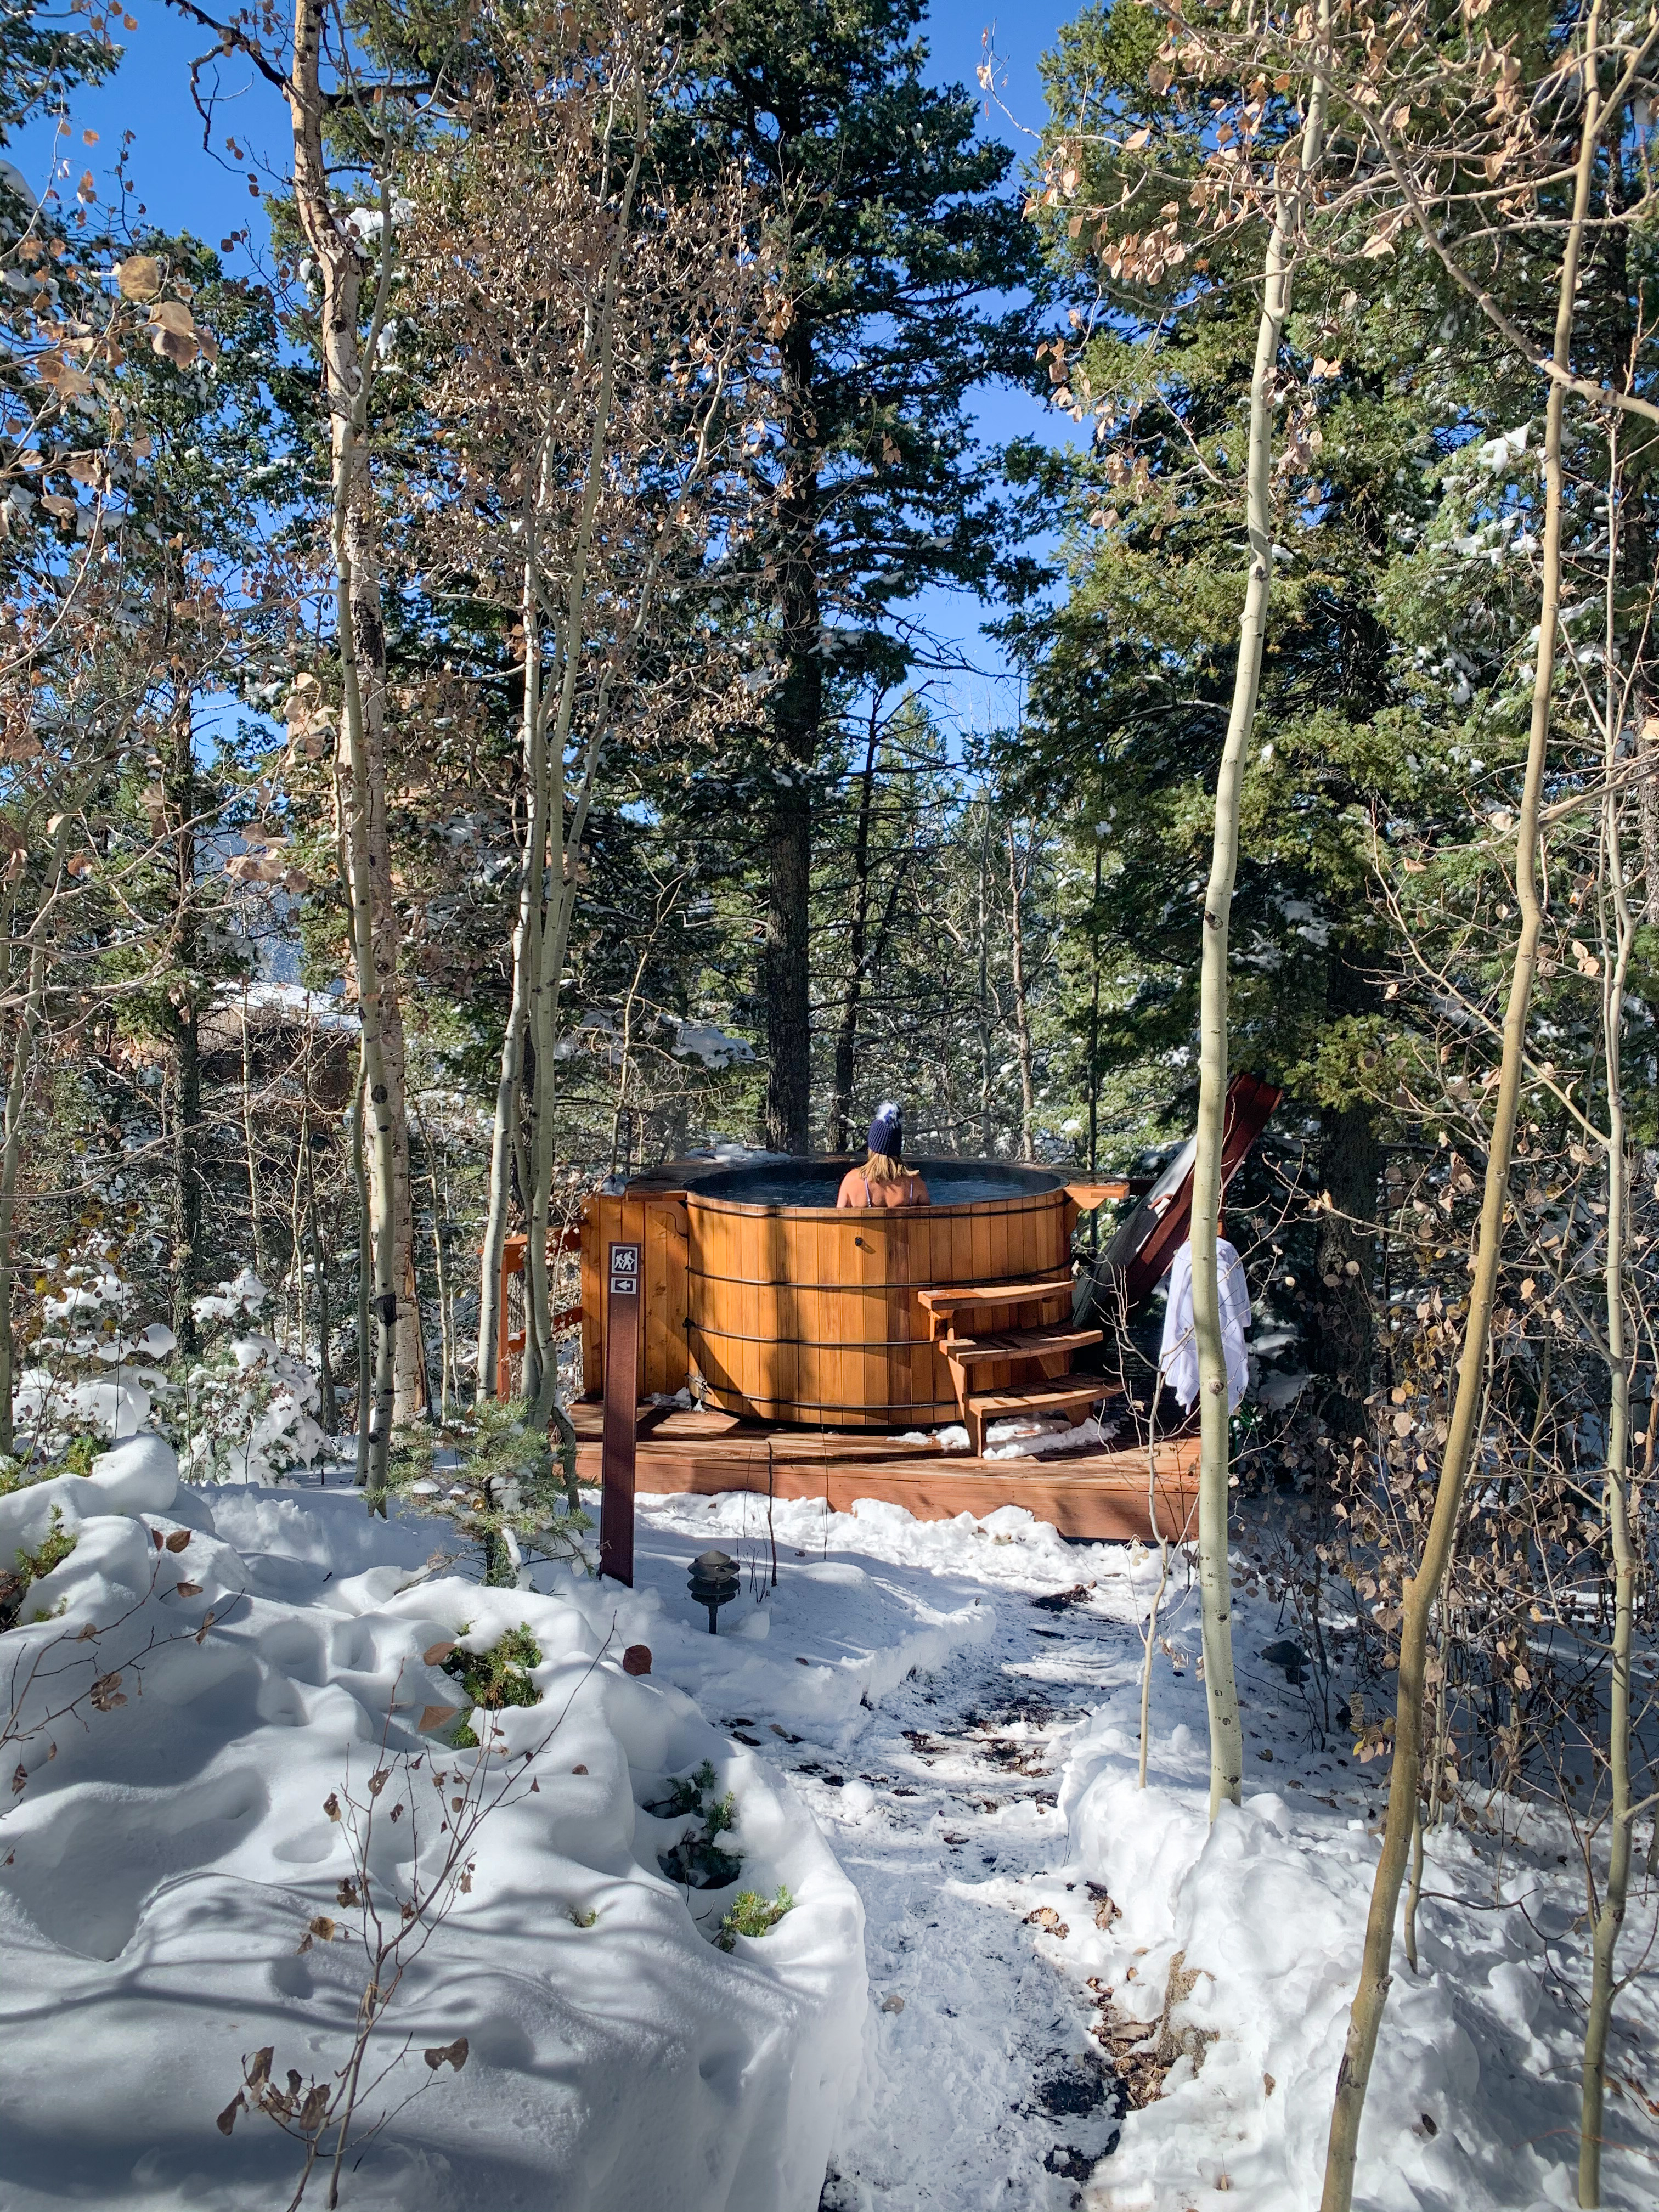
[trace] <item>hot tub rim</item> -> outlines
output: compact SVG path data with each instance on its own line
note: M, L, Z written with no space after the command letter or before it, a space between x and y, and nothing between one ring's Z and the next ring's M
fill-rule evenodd
M1065 1177L1058 1171L1033 1164L932 1157L912 1163L915 1173L925 1182L930 1170L939 1173L994 1170L1009 1176L1011 1186L1004 1195L969 1200L927 1201L925 1205L841 1208L833 1202L797 1205L788 1201L743 1199L687 1183L683 1191L683 1203L736 1215L807 1218L846 1216L866 1223L994 1212L1005 1217L1051 1205L1068 1196ZM857 1158L836 1158L799 1162L803 1170L816 1170L856 1168L862 1164ZM744 1168L711 1170L711 1175L742 1175Z

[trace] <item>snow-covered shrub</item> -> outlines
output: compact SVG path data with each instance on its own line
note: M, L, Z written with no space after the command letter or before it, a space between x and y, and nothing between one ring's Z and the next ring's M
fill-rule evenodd
M95 1243L66 1267L56 1286L43 1290L40 1326L13 1395L13 1416L17 1455L0 1470L0 1489L62 1469L84 1474L93 1452L150 1426L156 1399L168 1395L173 1388L161 1365L177 1350L173 1332L160 1322L136 1328L132 1285L117 1270L105 1245Z
M207 1358L191 1370L187 1384L189 1434L184 1455L188 1480L268 1484L297 1467L311 1467L327 1440L315 1416L320 1405L320 1380L307 1363L284 1352L272 1338L247 1325L266 1305L270 1294L251 1270L246 1269L194 1303L197 1324L214 1333Z

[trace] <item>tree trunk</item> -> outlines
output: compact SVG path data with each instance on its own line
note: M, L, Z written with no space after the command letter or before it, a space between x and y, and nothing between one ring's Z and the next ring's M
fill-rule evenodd
M491 1153L486 1226L482 1253L477 1389L479 1398L495 1397L503 1316L500 1310L501 1270L510 1209L513 1156L523 1109L526 1023L538 962L538 942L547 860L550 774L543 713L539 556L536 530L551 441L546 422L537 465L528 471L523 524L525 550L520 617L525 640L522 746L526 803L526 823L513 943L512 992L501 1058ZM533 1348L527 1328L526 1369L527 1381Z
M361 1070L353 1113L352 1165L358 1208L356 1318L357 1351L357 1382L355 1420L355 1478L357 1487L367 1488L370 1478L369 1412L373 1388L372 1339L372 1305L374 1255L373 1214L366 1159L365 1127L367 1081Z
M192 984L198 966L196 799L192 718L187 696L174 714L163 791L173 849L174 912L179 966L187 980L182 999L173 1011L174 1097L172 1136L172 1326L180 1350L188 1356L197 1350L198 1334L193 1309L200 1282L204 1188L201 1160L202 1095L198 1008Z
M252 1057L248 1022L246 986L244 981L240 1014L241 1073L241 1108L246 1172L255 1275L268 1291L273 1291L264 1224L263 1194L260 1179L253 1109Z
M16 1187L21 1164L24 1103L37 1034L44 1005L48 963L46 929L61 882L63 852L69 817L64 814L54 836L52 866L46 896L28 933L28 962L5 1100L3 1130L0 1134L0 1452L10 1455L15 1445L13 1415L15 1354L12 1304L15 1273L15 1245ZM7 933L15 908L9 903Z
M1361 1971L1339 2070L1320 2212L1351 2212L1360 2122L1388 1990L1396 1913L1419 1808L1426 1650L1431 1617L1453 1545L1465 1482L1476 1447L1515 1130L1521 1096L1529 1002L1543 919L1538 877L1539 818L1546 766L1559 608L1563 493L1562 435L1565 390L1559 376L1549 382L1544 446L1545 509L1540 611L1528 756L1516 835L1516 873L1520 921L1509 991L1479 1234L1455 1399L1430 1527L1419 1568L1404 1585L1393 1757L1385 1831L1369 1911ZM1568 368L1577 276L1599 125L1600 95L1594 68L1587 70L1587 90L1573 203L1560 274L1553 349L1555 366ZM1601 0L1591 0L1585 52L1598 49Z
M1627 1906L1633 1836L1631 1674L1638 1549L1632 1522L1630 1464L1632 1350L1626 1322L1631 1172L1621 1049L1625 1000L1636 928L1625 878L1621 798L1609 791L1602 808L1604 889L1601 901L1602 1054L1608 1113L1605 1299L1609 1405L1604 1510L1613 1554L1614 1613L1609 1690L1608 1763L1610 1786L1608 1863L1601 1901L1592 1924L1592 1987L1587 2014L1582 2087L1577 2192L1580 2207L1600 2206L1607 2051L1611 2027L1617 1947ZM1617 604L1619 531L1609 529L1604 769L1610 781L1615 771L1622 732L1613 623ZM1620 496L1617 465L1610 469L1609 506Z
M325 1252L318 1215L315 1184L314 1149L307 1145L306 1154L307 1221L318 1298L319 1401L319 1421L326 1434L332 1436L337 1431L338 1419L331 1344L331 1310L329 1303Z
M1200 1094L1191 1207L1191 1243L1194 1334L1199 1360L1201 1448L1199 1538L1201 1631L1211 1755L1210 1817L1224 1802L1238 1803L1242 1787L1243 1743L1233 1667L1228 1560L1230 1411L1220 1310L1218 1250L1224 1112L1228 1082L1228 932L1237 863L1243 767L1259 690L1272 572L1271 465L1273 386L1291 287L1291 259L1309 177L1320 162L1325 118L1330 0L1321 0L1316 70L1294 181L1279 196L1264 259L1262 304L1251 386L1247 495L1249 566L1230 720L1218 776L1212 864L1203 911L1200 1018Z
M763 1139L768 1149L802 1156L809 1146L811 1040L809 902L811 848L809 795L806 785L792 783L776 793L767 841L768 896L763 954L763 994L768 1056Z
M1035 1103L1033 1054L1024 955L1024 904L1030 869L1030 854L1028 847L1023 868L1019 864L1015 823L1011 823L1007 832L1010 889L1011 964L1017 1048L1021 1087L1021 1158L1032 1158Z
M1088 1168L1091 1177L1097 1170L1099 1083L1099 1043L1102 977L1099 909L1103 869L1101 839L1097 833L1093 864L1093 895L1091 909L1090 938L1091 976L1088 1039ZM1098 1248L1098 1211L1091 1215L1091 1252Z
M400 1291L409 1278L411 1234L403 1030L395 985L399 924L392 887L385 775L386 653L374 506L366 438L369 385L389 290L393 251L389 175L382 175L379 284L367 337L359 342L362 263L356 235L344 227L333 207L323 137L325 104L320 85L322 0L295 0L291 69L287 88L292 129L296 211L319 268L322 289L320 337L324 388L330 415L332 476L331 550L336 577L336 645L340 655L343 696L337 754L343 853L373 1141L366 1147L374 1229L375 1380L368 1488L375 1499L382 1498L391 1428L399 1411L415 1411L417 1374L409 1328L399 1358Z
M833 1084L826 1135L827 1150L833 1154L846 1153L851 1146L850 1112L854 1091L859 1008L866 969L870 889L870 836L880 734L879 700L872 704L864 765L861 770L853 855L853 874L847 965L835 1045Z
M555 1419L560 1426L569 1483L574 1486L574 1433L556 1402L556 1362L551 1329L552 1301L547 1250L555 1157L556 1057L559 997L578 884L580 848L606 732L607 680L602 676L592 706L592 720L572 792L570 758L578 674L584 658L589 568L611 428L616 374L616 320L623 260L647 139L647 117L642 82L636 80L632 161L622 188L594 336L594 357L599 373L580 519L574 539L556 646L560 681L550 739L544 744L553 787L547 812L552 896L534 935L538 967L528 1017L536 1055L529 1148L532 1178L527 1224L526 1397L531 1398L528 1352L533 1342L539 1361L531 1420L538 1430ZM635 628L644 621L655 568L654 555L641 583Z
M982 814L978 878L977 925L978 939L978 1020L981 1070L981 1146L982 1157L990 1158L994 1151L993 1117L993 1068L994 1039L989 954L990 923L990 803L988 794L981 794Z
M808 1150L811 1090L810 896L811 850L811 779L818 755L823 705L821 593L817 574L818 458L811 393L813 363L811 326L797 320L785 332L781 349L782 410L788 444L779 514L781 645L785 672L778 689L775 722L780 757L766 846L768 893L763 962L763 993L768 1058L763 1141L773 1150L804 1156Z

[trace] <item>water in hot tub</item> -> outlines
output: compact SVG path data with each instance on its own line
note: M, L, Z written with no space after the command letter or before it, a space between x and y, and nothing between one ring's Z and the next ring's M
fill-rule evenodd
M846 1168L839 1163L779 1163L733 1170L717 1171L697 1180L692 1188L707 1195L744 1204L833 1208ZM1051 1178L1030 1169L1020 1173L988 1163L925 1160L915 1164L934 1206L956 1205L994 1200L1008 1200L1056 1187Z

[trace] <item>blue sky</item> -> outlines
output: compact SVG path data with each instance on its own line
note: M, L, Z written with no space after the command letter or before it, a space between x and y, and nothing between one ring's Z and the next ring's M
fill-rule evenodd
M191 98L191 59L212 51L213 37L154 0L133 0L139 28L128 34L121 67L106 84L78 95L65 130L39 122L14 140L7 153L38 191L46 185L55 160L66 163L71 181L90 165L101 182L116 158L123 131L133 132L129 172L149 218L166 228L188 229L213 244L252 222L263 232L262 216L246 183L246 168L204 148L203 125ZM934 80L972 83L985 31L994 27L996 52L1006 65L1000 95L1024 131L994 108L984 127L1025 155L1043 113L1038 58L1076 8L1054 0L997 17L979 0L933 0L927 21ZM977 603L956 593L927 594L917 609L933 635L970 664L975 673L943 679L947 717L974 727L1013 717L1018 695L997 648L980 630ZM275 93L240 63L209 64L208 82L218 73L217 146L228 131L252 158L283 173L287 156L287 117ZM1073 426L1024 393L987 390L975 409L983 435L994 440L1034 434L1058 443L1074 434ZM90 128L99 143L88 149L82 135Z

